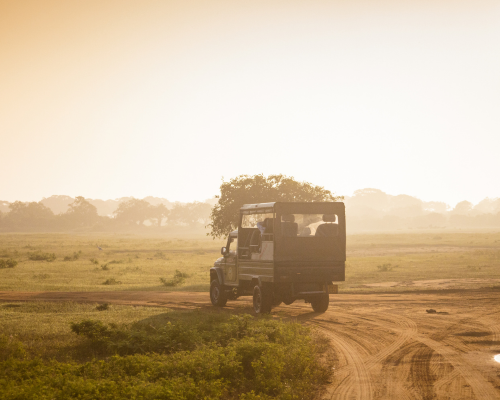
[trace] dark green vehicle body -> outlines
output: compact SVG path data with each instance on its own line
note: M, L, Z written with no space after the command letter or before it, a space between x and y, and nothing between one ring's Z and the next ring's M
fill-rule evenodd
M346 236L345 205L340 202L330 202L286 203L276 202L244 205L240 210L238 230L230 233L226 246L221 249L222 257L216 261L210 272L211 286L217 286L222 301L215 302L211 292L212 302L216 305L224 305L225 301L245 295L254 295L254 306L256 290L264 296L264 312L270 310L269 304L274 305L282 303L290 304L297 299L304 299L314 304L321 298L324 303L334 282L345 281Z

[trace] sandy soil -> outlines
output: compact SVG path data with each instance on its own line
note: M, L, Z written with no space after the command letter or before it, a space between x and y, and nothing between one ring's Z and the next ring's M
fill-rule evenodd
M387 282L382 282L360 285L359 288L404 288L409 287L423 289L435 289L439 290L444 289L464 289L481 286L486 287L500 285L500 279L482 278L464 278L462 279L444 279L422 280L411 280L396 282L397 281Z
M273 309L273 315L282 318L289 318L313 326L330 338L336 357L336 369L331 383L323 397L327 399L398 399L500 399L500 364L494 361L493 356L500 353L500 289L493 289L429 292L424 291L401 294L347 294L331 295L330 309L324 314L313 313L310 305L300 302ZM58 301L103 302L141 306L160 306L176 309L203 309L207 311L219 311L210 305L208 293L170 292L101 292L79 293L45 292L38 293L22 292L0 292L0 301ZM250 297L228 302L227 312L252 312ZM429 314L426 310L436 310Z

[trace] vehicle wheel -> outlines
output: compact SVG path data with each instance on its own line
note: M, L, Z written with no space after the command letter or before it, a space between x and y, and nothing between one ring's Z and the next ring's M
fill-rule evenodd
M319 313L323 313L326 312L329 306L329 297L328 293L323 295L319 296L311 300L311 304L314 311Z
M210 298L213 305L219 307L223 307L225 306L227 302L227 298L223 289L218 280L214 280L211 282L210 289Z
M254 311L258 314L265 314L271 312L272 302L272 297L268 294L266 290L259 286L255 286L253 293L253 301Z

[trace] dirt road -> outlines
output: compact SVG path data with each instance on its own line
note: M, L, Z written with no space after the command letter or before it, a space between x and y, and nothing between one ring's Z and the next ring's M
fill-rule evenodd
M397 294L346 294L332 295L329 311L323 314L313 313L310 306L302 302L275 308L272 314L285 318L290 318L314 326L330 338L338 359L333 380L325 395L326 399L395 399L454 399L500 399L500 364L493 360L494 355L500 354L500 290L473 290L457 292L428 292ZM60 301L103 302L141 306L161 306L175 309L198 308L215 311L209 303L208 293L164 292L110 292L76 293L48 292L39 293L21 292L0 292L0 301ZM251 312L251 298L243 298L228 302L227 310L231 312ZM429 314L426 310L436 310Z

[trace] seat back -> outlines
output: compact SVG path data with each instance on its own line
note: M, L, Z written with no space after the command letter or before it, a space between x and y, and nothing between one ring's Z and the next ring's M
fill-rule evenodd
M338 234L338 224L328 223L318 225L315 235L316 236L330 237L339 235Z
M296 237L298 232L298 224L294 222L281 222L281 224L282 236L287 237Z

